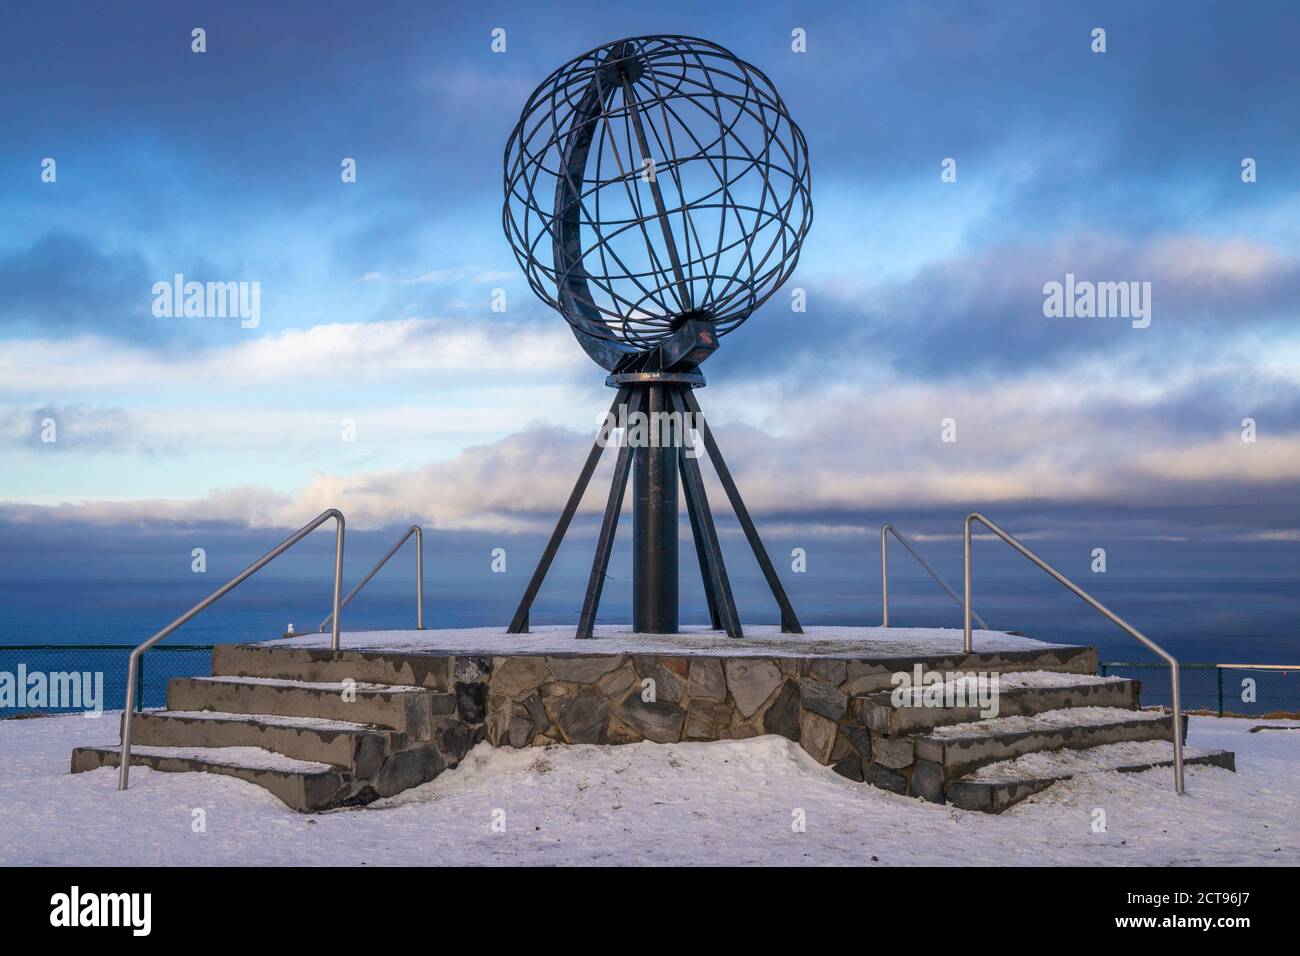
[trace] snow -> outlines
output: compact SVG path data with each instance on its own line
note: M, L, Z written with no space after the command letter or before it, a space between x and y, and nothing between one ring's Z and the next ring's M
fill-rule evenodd
M71 716L0 722L0 864L340 865L571 864L903 865L1042 864L1077 865L1300 865L1300 734L1248 731L1262 721L1191 716L1191 747L1237 751L1239 774L1212 767L1187 767L1187 795L1173 795L1169 767L1134 774L1096 773L1065 781L996 816L931 805L851 782L812 761L797 745L773 736L718 743L501 749L477 746L462 765L427 784L376 804L311 816L296 814L256 785L225 776L133 769L130 790L117 793L114 769L69 774L72 747L116 744L117 714L97 721ZM193 809L205 809L206 833L192 832ZM1094 808L1106 810L1107 831L1093 833ZM506 832L492 833L493 811L504 811ZM806 833L791 832L796 810L804 812ZM1266 724L1300 726L1300 722L1269 720Z
M341 732L376 730L376 725L315 717L234 713L215 711L194 711L150 710L149 713L162 717L196 720L215 720L252 723L289 728Z
M584 655L638 653L660 653L681 656L777 656L836 657L866 659L962 654L963 632L959 629L807 626L803 635L783 634L777 625L744 625L744 639L734 639L704 626L685 626L678 635L634 633L629 626L598 626L592 639L576 640L574 626L538 626L526 634L507 634L503 628L368 631L344 632L340 639L340 649L438 655ZM976 652L1043 649L1062 646L996 631L973 631L971 644ZM306 634L263 642L263 646L329 648L329 634Z
M295 759L267 749L249 746L213 747L173 747L132 745L132 755L168 757L202 761L216 765L259 770L271 770L309 774L333 771L339 769L326 763ZM132 775L138 769L133 762ZM118 749L115 741L113 749Z
M1031 688L1038 689L1051 688L1061 688L1124 682L1127 678L1111 676L1102 677L1093 675L1047 671L1024 671L1006 672L999 675L1000 690ZM966 677L960 681L951 683L971 683L973 679Z
M1173 746L1171 741L1151 740L1113 743L1079 750L1063 750L1025 754L1019 757L986 765L965 776L967 780L985 782L1049 779L1067 775L1097 772L1173 760ZM1184 747L1184 760L1203 755L1208 751L1201 749ZM1173 770L1165 769L1166 775L1171 775Z
M1052 689L1125 682L1127 678L1110 676L1103 677L1092 675L1037 670L1006 672L997 675L999 692L1024 689ZM962 677L928 686L921 684L885 692L891 695L897 692L903 700L911 699L914 706L922 706L927 693L941 696L946 700L963 699L967 701L975 701L985 678L977 674L964 673Z
M316 690L339 693L351 685L353 689L389 693L427 693L427 688L411 685L378 684L374 683L356 682L350 685L341 682L310 682L289 679L222 675L189 678L194 681L241 684L254 684L285 688Z
M1122 708L1089 706L1067 708L1042 712L1032 716L1015 715L940 726L927 731L927 736L948 739L969 739L989 737L1002 734L1050 731L1073 727L1094 726L1141 721L1157 721L1167 718L1163 712L1134 710Z

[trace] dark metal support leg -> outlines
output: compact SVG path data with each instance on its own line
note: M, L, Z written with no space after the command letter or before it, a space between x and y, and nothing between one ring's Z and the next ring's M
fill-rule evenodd
M604 442L608 437L603 425L601 431L591 449L578 478L508 628L508 633L526 633L529 628L529 612L571 522L582 499L603 452ZM610 414L616 417L621 406L627 402L631 391L627 386L620 388L611 407Z
M720 631L721 625L717 605L717 600L705 553L705 545L695 502L686 478L685 449L680 447L678 453L683 489L695 548L699 564L712 629Z
M633 448L627 443L625 434L623 444L619 450L588 585L578 626L576 637L582 639L592 637L597 611L632 463ZM633 391L627 403L629 421L639 408L641 400L641 391Z
M639 633L677 634L679 618L678 528L679 524L677 448L665 417L673 408L666 385L650 385L644 388L645 412L649 419L646 445L635 449L632 473L633 499L633 629Z
M704 541L704 548L700 551L705 560L708 579L712 581L717 599L717 606L721 627L729 637L740 638L744 636L730 586L720 545L709 507L697 458L684 454L681 458L688 499L694 498L697 517ZM675 405L684 413L687 403L681 393L687 389L673 389ZM689 430L687 430L683 441L689 441Z
M788 633L804 633L744 503L697 401L689 388L681 388L679 393L686 406L694 415L706 448L721 482L775 599L780 609L782 631Z

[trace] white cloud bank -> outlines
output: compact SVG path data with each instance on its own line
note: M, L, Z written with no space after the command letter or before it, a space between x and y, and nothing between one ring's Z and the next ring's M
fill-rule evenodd
M161 351L93 335L9 340L0 351L0 395L79 394L146 384L158 388L219 384L223 387L291 384L329 376L343 385L404 374L517 372L525 356L530 373L565 372L582 367L587 361L561 322L544 325L499 322L467 323L428 317L371 323L331 323L254 337L229 345Z
M1300 483L1300 431L1266 435L1249 444L1230 426L1217 436L1194 438L1170 428L1143 428L1140 444L1125 414L1097 414L1104 386L1053 389L1028 380L991 389L986 386L905 386L881 390L835 388L796 400L792 413L801 426L778 434L713 415L720 443L750 508L757 514L820 525L828 514L926 507L985 508L1008 502L1127 504L1157 507L1173 504L1207 505L1226 495L1249 496L1252 488L1275 488ZM517 531L549 529L572 486L593 435L563 428L536 426L466 449L448 460L416 467L319 474L290 494L254 486L219 489L195 500L88 501L45 508L9 506L9 516L63 518L107 523L224 521L256 527L294 527L328 507L340 507L356 529L418 521L430 528ZM608 448L581 510L594 515L602 508L615 453ZM942 442L941 421L955 419L957 442ZM710 495L718 511L726 511L720 487L713 482Z

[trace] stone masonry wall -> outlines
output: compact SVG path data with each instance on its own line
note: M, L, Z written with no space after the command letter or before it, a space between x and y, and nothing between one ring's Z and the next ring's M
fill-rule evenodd
M595 744L729 740L776 733L798 743L813 759L852 780L869 782L883 789L942 802L944 782L940 767L916 758L913 739L869 730L862 711L873 700L886 700L900 661L740 656L722 657L623 654L617 655L445 657L446 687L457 695L457 715L439 718L438 746L452 766L478 741L518 748L556 743ZM1051 648L1031 656L1005 657L997 652L922 659L925 666L938 670L1062 669L1076 665L1079 648Z
M871 759L871 738L860 718L861 696L889 688L893 668L875 663L827 659L630 655L458 657L449 660L451 683L457 696L458 714L442 727L442 747L455 762L476 742L485 739L495 746L528 747L552 743L597 744L726 740L776 733L798 742L817 761L856 781L865 779Z

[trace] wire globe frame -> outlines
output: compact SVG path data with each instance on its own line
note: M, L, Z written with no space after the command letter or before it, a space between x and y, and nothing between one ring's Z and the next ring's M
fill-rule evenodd
M689 316L711 321L719 337L734 330L791 276L812 219L807 143L768 76L715 43L686 36L647 36L607 43L569 61L551 74L529 98L505 148L503 226L514 253L536 295L564 315L594 359L613 367L598 355L628 356L651 351ZM602 342L594 351L583 335Z

